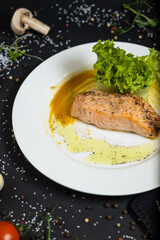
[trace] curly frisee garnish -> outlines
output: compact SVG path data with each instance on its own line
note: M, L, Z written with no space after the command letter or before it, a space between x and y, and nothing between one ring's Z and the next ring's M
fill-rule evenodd
M93 50L91 50L97 54L97 60L93 67L97 70L96 78L96 82L97 81L104 84L108 87L111 87L117 91L121 93L126 93L124 92L133 93L137 91L141 90L147 87L151 87L154 82L160 85L160 75L159 77L160 69L160 52L155 51L155 49L149 49L149 55L143 56L135 56L130 53L127 54L125 50L118 47L115 47L113 41L107 40L103 42L100 39L97 44L93 46Z

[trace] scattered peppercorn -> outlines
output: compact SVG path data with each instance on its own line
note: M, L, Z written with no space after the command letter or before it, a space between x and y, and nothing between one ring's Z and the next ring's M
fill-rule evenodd
M80 17L83 18L86 16L84 14L80 14Z
M126 210L127 209L123 210L123 214L125 215L129 212Z
M118 40L118 37L116 36L114 36L114 40Z
M35 10L32 12L36 15L37 14L37 10Z
M135 226L131 225L130 228L130 230L134 231L135 230Z
M76 196L76 194L72 194L72 197L75 198Z
M64 40L64 36L61 35L59 38L62 42Z
M20 197L21 200L24 200L25 198L24 194L23 196L22 194Z
M87 207L86 205L86 210L92 210L94 208L90 205L88 205Z
M141 35L139 35L138 38L141 39L144 37Z
M130 223L133 227L134 226L136 225L135 221L131 221Z
M11 11L14 11L15 8L12 6L10 8Z
M7 212L6 211L2 211L1 214L2 216L6 216L7 214Z
M121 224L120 223L116 223L116 227L119 227L117 228L121 227Z
M23 178L23 182L28 183L28 179L27 178Z
M110 203L106 202L104 205L105 208L109 208L110 207Z
M143 234L142 237L142 239L147 239L147 235L145 234Z
M129 234L130 237L134 238L134 234Z
M88 223L89 221L88 217L87 219L86 217L84 220L85 223Z
M25 63L21 65L25 68L28 68L28 64L26 63Z
M18 79L17 77L15 80L16 83L19 83L20 81L19 77Z
M113 208L118 209L116 208L120 208L119 207L118 203L114 203L116 204L113 204Z
M63 223L62 221L60 224L59 222L59 226L64 227L65 225L64 221Z
M15 138L15 136L16 135L12 134L12 138Z
M130 20L129 19L125 19L124 21L127 25L130 24Z
M65 238L70 238L71 236L72 235L68 232L67 231L64 235Z
M96 20L94 19L96 18L92 17L90 19L92 22Z
M59 222L58 219L55 219L54 222L56 224Z
M109 220L112 219L112 215L107 215L107 219Z
M11 217L9 215L5 215L4 218L5 219L7 220Z
M145 31L145 29L141 29L141 32L144 33Z

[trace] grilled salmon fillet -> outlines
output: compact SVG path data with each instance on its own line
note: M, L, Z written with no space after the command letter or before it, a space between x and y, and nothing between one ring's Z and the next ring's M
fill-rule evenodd
M144 99L133 94L125 93L127 94L115 93L109 93L98 90L93 90L91 91L77 94L72 104L71 111L71 116L80 120L86 123L91 124L103 129L123 131L132 132L136 133L145 137L154 138L158 136L160 131L160 117L154 110L149 103L147 103Z

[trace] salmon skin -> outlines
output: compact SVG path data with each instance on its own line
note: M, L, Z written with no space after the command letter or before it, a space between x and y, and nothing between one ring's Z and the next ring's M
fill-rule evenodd
M144 100L144 99L133 94L125 93L127 94L115 93L109 93L98 90L94 90L77 94L72 104L71 111L71 116L80 120L86 123L91 124L103 129L122 131L133 132L145 137L154 138L158 136L160 131L160 117L151 106L151 105Z

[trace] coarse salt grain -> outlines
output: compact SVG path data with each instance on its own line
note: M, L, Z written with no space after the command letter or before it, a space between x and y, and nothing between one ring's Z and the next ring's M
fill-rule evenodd
M8 59L7 53L8 52L4 51L4 54L0 53L0 69L2 70L8 68L8 65L13 63L12 62L9 58Z

